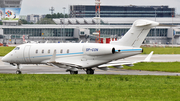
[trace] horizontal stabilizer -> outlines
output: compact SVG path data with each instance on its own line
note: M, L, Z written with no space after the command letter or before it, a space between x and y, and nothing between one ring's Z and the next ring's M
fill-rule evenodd
M134 25L138 27L149 25L152 23L149 22L138 22Z

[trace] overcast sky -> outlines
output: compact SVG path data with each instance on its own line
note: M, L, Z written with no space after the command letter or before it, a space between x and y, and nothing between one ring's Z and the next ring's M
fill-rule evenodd
M66 7L66 11L64 12L68 13L69 11L69 5L95 5L95 0L22 0L21 12L20 15L37 14L50 14L50 13L49 9L52 5L55 9L54 13L58 13L57 12L63 13L63 7ZM147 5L158 5L156 6L164 5L168 5L170 7L176 8L176 14L180 14L180 0L101 0L101 4L104 5L121 5L121 6L133 4L131 5L140 5L138 6Z

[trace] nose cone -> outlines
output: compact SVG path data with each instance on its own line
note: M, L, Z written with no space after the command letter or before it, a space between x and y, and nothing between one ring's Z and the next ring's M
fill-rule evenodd
M4 56L1 60L4 62L5 62L5 58Z
M1 60L4 62L8 62L7 56L4 56Z

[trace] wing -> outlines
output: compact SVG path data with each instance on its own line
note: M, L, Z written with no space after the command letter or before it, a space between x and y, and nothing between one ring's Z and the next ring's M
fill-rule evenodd
M97 67L101 67L114 66L120 66L125 65L129 66L133 64L133 63L126 61L119 61L114 63L113 61L113 63L111 62L107 64L104 64Z
M66 71L78 71L78 68L80 68L80 66L73 64L64 63L54 62L48 62L47 64L55 67L67 69Z
M109 70L108 66L109 67L112 66L118 68L123 68L123 65L130 66L134 66L133 63L124 61L120 61L120 62L113 63L109 62L111 63L101 65L97 67L98 69L105 70Z
M142 62L149 62L153 54L153 51L143 60L131 62L125 61L116 61L110 62L107 64L105 64L98 66L99 69L106 70L108 66L112 66L118 68L123 68L123 65L130 66L130 67L135 65L132 64Z
M49 61L47 61L47 63L48 65L60 68L68 69L65 71L77 71L79 70L77 69L82 67L79 65L67 63L64 63L60 62L62 63L58 62L55 61L56 57L56 51L55 49L53 55Z

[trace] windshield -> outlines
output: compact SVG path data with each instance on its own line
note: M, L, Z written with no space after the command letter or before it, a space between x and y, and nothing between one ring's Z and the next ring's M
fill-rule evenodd
M13 50L19 50L20 48L21 47L17 47Z

